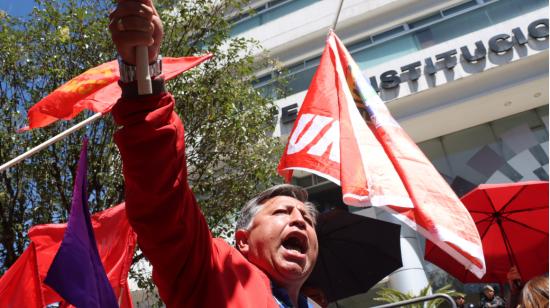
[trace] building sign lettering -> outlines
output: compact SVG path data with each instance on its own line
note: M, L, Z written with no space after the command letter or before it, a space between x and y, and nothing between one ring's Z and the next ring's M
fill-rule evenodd
M405 72L408 76L407 80L414 81L418 80L422 73L421 69L422 63L418 61L401 67L399 72L395 70L389 70L382 73L379 77L380 82L375 76L370 77L370 83L377 92L380 92L380 88L385 89L391 89L397 87L401 82L406 81L400 75ZM512 35L506 34L498 34L490 38L487 43L489 51L498 55L504 54L511 50L515 44L521 46L528 43L528 39L521 29L518 27L511 30ZM427 75L434 75L440 66L451 71L458 63L458 51L453 49L442 53L435 55L435 63L431 57L424 59L423 72ZM466 61L470 63L476 63L486 58L488 52L485 44L481 41L476 41L474 50L470 50L467 46L460 47L460 56ZM528 27L528 36L536 40L544 40L548 39L549 33L548 17L531 22Z
M527 37L523 31L518 27L511 30L512 35L506 34L498 34L490 38L486 45L481 41L476 41L473 50L465 46L459 48L461 57L469 63L478 63L487 57L488 51L497 55L501 55L507 53L513 48L514 44L521 46L526 45L529 37L535 40L547 40L549 35L549 22L548 18L543 18L531 22L528 26ZM385 89L392 89L398 87L400 83L407 80L412 81L417 81L423 73L428 76L433 75L441 68L452 70L458 63L458 52L456 48L448 51L435 55L435 61L430 57L426 58L422 61L417 61L400 67L400 73L396 70L389 70L382 73L379 77L380 82L375 76L369 78L371 84L376 92L380 92L380 88ZM298 110L298 104L294 103L281 108L281 120L282 124L292 123L297 118ZM402 78L402 74L406 74L408 78Z

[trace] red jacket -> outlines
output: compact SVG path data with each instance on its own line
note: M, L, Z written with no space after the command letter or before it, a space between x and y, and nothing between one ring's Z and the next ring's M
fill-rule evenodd
M153 278L162 299L168 307L205 307L209 308L228 307L278 307L273 298L269 278L238 251L220 239L213 239L204 218L188 185L183 126L178 116L173 112L174 100L170 94L166 93L133 100L121 99L115 106L112 112L116 122L123 127L116 132L115 141L120 151L123 162L127 214L130 222L138 236L138 244L153 266Z

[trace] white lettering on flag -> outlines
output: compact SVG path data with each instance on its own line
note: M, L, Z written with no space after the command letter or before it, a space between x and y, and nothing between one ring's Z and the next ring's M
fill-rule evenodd
M327 150L330 145L331 147L330 154L328 159L340 164L340 132L339 121L334 121L329 129L323 136L307 153L313 155L318 156L322 156Z
M303 114L298 120L298 124L292 135L289 140L289 146L288 144L287 154L293 154L301 151L302 150L313 141L323 128L333 121L333 118L318 115L308 114ZM305 128L311 121L311 124L299 140L298 139L302 132Z

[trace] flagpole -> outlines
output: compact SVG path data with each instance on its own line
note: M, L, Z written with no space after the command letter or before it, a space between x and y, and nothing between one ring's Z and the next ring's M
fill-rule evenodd
M339 6L338 9L336 16L332 25L332 30L335 31L336 31L336 27L340 14L343 4L344 0L340 0Z
M138 95L147 95L152 94L152 85L150 73L149 71L148 48L147 46L136 46L136 70L138 89Z
M72 127L51 138L26 152L0 166L0 172L1 172L12 166L29 157L52 144L64 138L72 133L89 124L92 123L102 117L103 113L96 113L96 114Z

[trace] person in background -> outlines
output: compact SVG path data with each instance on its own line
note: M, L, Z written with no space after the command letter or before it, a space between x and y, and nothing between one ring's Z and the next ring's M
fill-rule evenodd
M525 308L530 308L549 307L549 281L548 277L542 276L537 276L526 283L521 292L518 307Z
M457 308L465 308L465 296L461 294L458 295L454 297L454 298Z
M495 295L495 291L493 287L490 285L485 285L483 288L483 294L479 307L482 308L505 308L505 302L502 298L497 295Z

